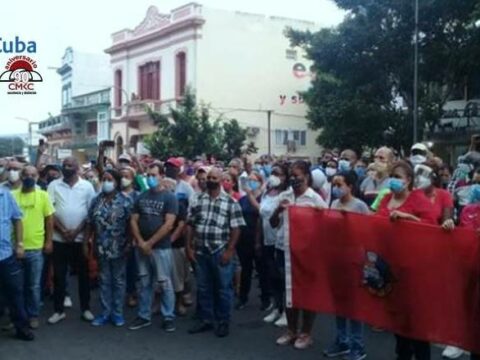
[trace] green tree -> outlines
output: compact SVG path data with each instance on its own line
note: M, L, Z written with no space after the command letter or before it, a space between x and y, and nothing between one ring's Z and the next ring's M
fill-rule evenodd
M23 153L24 143L22 139L18 137L10 137L4 136L6 137L0 137L0 158L15 155L23 155Z
M168 116L148 110L150 116L158 128L155 132L147 138L146 143L152 155L158 158L165 158L169 156L183 156L191 159L197 156L206 155L213 155L218 159L226 160L246 152L256 150L252 144L246 144L246 130L241 128L236 119L226 120L220 117L211 120L209 107L203 104L197 105L195 96L190 89L187 89L186 95L176 108L171 108Z
M308 57L313 60L316 77L310 89L304 95L309 108L308 118L313 129L323 129L317 142L329 146L352 146L359 149L363 146L376 146L385 142L385 135L390 134L391 145L398 147L408 147L412 142L413 94L413 77L414 1L380 0L371 1L359 0L335 0L336 4L348 12L344 21L337 27L313 33L287 29L287 35L293 44L305 49ZM420 1L419 44L420 57L419 68L419 98L420 114L419 125L420 137L424 128L432 129L440 118L443 106L455 89L475 73L476 60L480 54L480 30L474 25L480 9L478 0L427 0ZM394 101L401 97L404 102L403 107Z

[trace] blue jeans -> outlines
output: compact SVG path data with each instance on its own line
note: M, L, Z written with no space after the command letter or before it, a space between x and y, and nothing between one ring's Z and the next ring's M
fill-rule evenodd
M126 288L126 259L122 257L117 259L111 259L99 258L99 266L100 274L99 272L100 286L100 297L102 309L102 315L109 317L110 315L123 316L124 304Z
M38 318L40 313L41 301L41 282L44 260L42 250L26 250L24 259L22 260L24 273L24 286L25 308L29 318Z
M153 296L156 284L162 290L161 295L161 305L160 309L164 320L172 320L176 317L174 313L175 307L175 295L173 285L173 260L172 251L169 247L168 249L153 249L152 255L146 256L137 249L136 251L139 280L139 303L138 316L143 319L151 321Z
M10 310L10 316L12 321L17 329L25 329L28 325L28 318L24 307L23 280L24 280L23 271L21 266L14 256L8 258L0 261L0 287L3 292L2 294Z
M352 352L364 352L363 329L363 324L359 321L347 319L342 317L336 317L337 337L337 343L346 345L350 348ZM348 324L350 325L350 332L347 328Z
M233 306L234 292L233 285L233 281L235 269L233 259L226 265L221 264L222 251L212 254L210 254L205 251L196 255L196 270L198 297L198 302L200 306L200 317L203 321L208 322L218 321L219 322L229 322Z

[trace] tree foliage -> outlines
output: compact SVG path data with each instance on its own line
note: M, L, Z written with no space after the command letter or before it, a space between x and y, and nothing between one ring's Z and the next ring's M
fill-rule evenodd
M189 88L184 98L175 109L171 107L169 115L160 114L149 110L149 115L157 126L157 130L146 139L147 146L154 157L161 158L172 156L182 156L190 159L204 155L212 155L219 159L225 160L248 153L257 152L253 143L246 144L246 130L234 119L226 120L221 117L211 120L209 108L205 105L197 105L195 96Z
M324 130L318 138L319 143L327 146L354 147L359 149L363 146L376 146L385 142L385 134L390 133L391 145L398 147L410 146L412 139L414 51L414 1L380 0L335 0L336 4L347 12L347 16L339 26L314 33L288 29L287 34L292 44L304 48L313 65L316 76L311 88L304 95L309 108L308 116L312 128ZM419 104L420 112L419 125L420 137L424 128L433 129L441 115L443 106L457 88L475 74L476 60L480 54L480 31L474 24L479 18L480 8L478 0L421 0L419 10L420 15L419 26ZM403 104L396 101L403 98Z

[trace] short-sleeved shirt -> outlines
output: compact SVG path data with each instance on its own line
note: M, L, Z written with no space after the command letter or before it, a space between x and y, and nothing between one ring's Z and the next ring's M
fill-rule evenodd
M454 205L453 202L453 197L448 191L441 189L435 189L433 190L432 197L426 197L430 200L433 212L438 224L442 223L443 213L444 209L449 208L453 210Z
M22 213L10 191L5 187L0 186L0 261L4 260L8 258L13 255L12 242L12 221L18 220L22 220Z
M89 209L92 202L96 195L95 189L91 183L80 178L72 187L61 179L57 179L50 183L47 190L51 201L55 209L55 216L67 230L76 230L87 218ZM59 232L54 231L53 240L59 242L65 242ZM84 232L81 231L74 242L82 242L84 238Z
M188 201L184 199L181 199L181 200L177 198L178 202L178 213L175 222L174 228L175 230L181 221L185 222L187 221L188 209ZM174 242L172 244L172 248L182 248L186 246L186 241L185 234L182 233L178 239Z
M357 213L362 214L369 214L370 212L368 207L365 202L357 198L352 198L349 202L344 204L340 202L340 200L336 200L332 203L331 208L335 210L345 210L345 211Z
M276 237L276 230L271 227L270 220L278 205L276 198L280 195L277 193L276 195L272 195L266 194L262 196L260 203L260 214L262 222L264 245L267 246L271 246L275 245Z
M89 210L89 222L93 227L95 234L95 248L98 256L102 258L111 259L116 259L122 257L128 241L128 237L129 221L133 205L133 201L131 197L120 192L119 191L110 202L102 192L94 199Z
M178 200L186 200L188 203L192 197L195 193L193 187L187 182L183 180L179 180L176 185L175 191L175 195L176 195Z
M245 225L240 205L227 194L221 191L218 196L213 198L207 193L203 193L197 196L194 204L190 207L188 219L189 224L194 228L196 247L197 251L207 251L211 253L215 253L222 250L228 244L232 228L238 228Z
M391 212L395 210L413 215L419 218L423 223L437 224L434 211L432 210L432 206L430 202L422 190L415 190L410 193L405 201L402 205L397 208L393 209L389 209L388 205L393 195L392 193L385 195L379 206L377 213L380 217L381 216L389 217Z
M44 247L45 239L45 218L53 215L55 211L46 191L37 189L33 191L25 193L20 190L22 189L18 189L11 192L14 197L24 216L22 221L23 223L24 250L39 250Z
M148 241L165 223L166 214L177 215L178 211L178 202L173 192L164 190L160 191L150 190L139 195L134 206L133 213L139 215L138 225L140 230L141 235L145 241ZM171 247L170 233L154 245L154 248L166 249Z
M296 198L294 192L291 188L281 193L277 198L274 206L276 210L280 204L280 203L286 200L292 205L303 207L328 208L326 202L322 199L320 195L310 188L307 189L304 194L297 197ZM283 212L280 216L280 225L276 228L277 232L277 236L275 244L276 249L280 250L284 250L285 233L286 229L284 224L286 220L285 217L287 212Z

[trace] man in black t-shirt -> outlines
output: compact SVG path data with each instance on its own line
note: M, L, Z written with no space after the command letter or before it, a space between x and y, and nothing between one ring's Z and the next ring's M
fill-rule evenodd
M164 320L163 327L166 332L175 332L174 314L175 308L175 295L173 285L173 262L170 233L173 229L178 209L178 202L173 193L162 186L163 174L163 169L161 165L155 163L149 167L147 182L150 189L139 196L135 203L131 218L131 229L137 249L136 253L138 265L138 272L140 280L138 316L128 329L135 330L151 325L151 308L155 285L158 284L162 291L161 312Z

